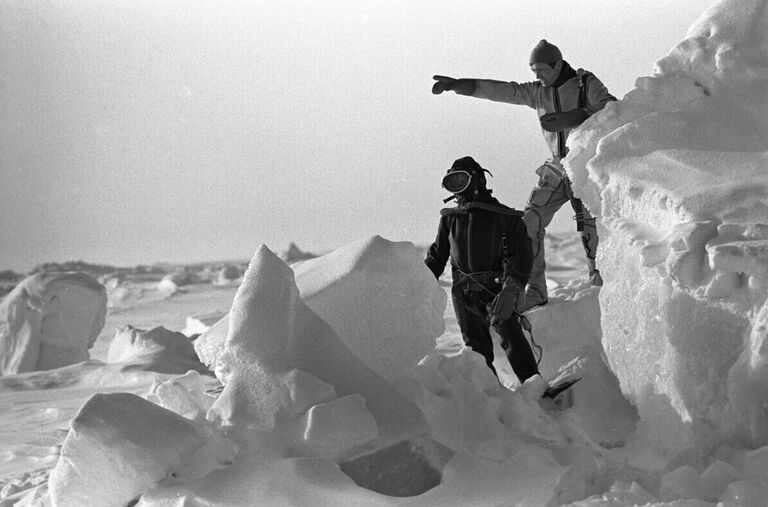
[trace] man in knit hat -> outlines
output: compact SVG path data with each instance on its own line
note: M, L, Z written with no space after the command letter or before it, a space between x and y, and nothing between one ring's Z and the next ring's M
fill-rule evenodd
M590 280L593 285L602 285L602 279L595 263L595 257L598 240L595 220L580 200L574 196L570 181L561 163L568 151L566 141L571 130L580 125L590 116L604 108L608 102L616 100L598 78L582 69L574 70L563 58L559 48L543 39L531 51L529 65L537 80L523 83L480 79L456 79L445 76L434 76L433 95L448 91L494 101L527 106L537 110L543 135L553 156L536 170L539 180L526 204L524 220L533 244L534 259L532 272L519 307L521 312L536 306L546 304L548 299L545 272L544 240L545 230L558 210L567 202L571 202L586 254Z

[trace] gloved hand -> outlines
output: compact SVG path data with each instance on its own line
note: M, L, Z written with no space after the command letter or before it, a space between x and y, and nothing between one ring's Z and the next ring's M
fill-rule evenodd
M444 91L454 91L457 93L465 95L473 95L476 86L475 79L457 79L445 76L436 75L432 78L436 80L432 88L432 93L437 95L442 93Z
M563 179L564 174L560 168L549 162L547 162L535 170L535 173L540 176L539 186L544 187L557 187Z
M500 291L491 303L491 308L489 312L490 324L495 325L500 324L512 317L516 311L519 297L524 287L520 282L512 277L507 277Z
M564 112L559 112L547 113L540 117L540 122L543 129L550 132L557 132L577 127L587 119L589 115L587 111L583 108Z

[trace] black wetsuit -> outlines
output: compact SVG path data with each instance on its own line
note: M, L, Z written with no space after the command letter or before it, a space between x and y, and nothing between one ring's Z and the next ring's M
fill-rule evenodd
M490 195L484 195L475 200L442 210L436 241L429 248L425 263L437 278L441 275L450 258L453 276L452 301L464 342L468 347L484 356L488 366L496 373L493 363L493 346L488 319L489 305L502 287L504 272L504 260L506 252L507 263L506 276L513 277L524 287L530 274L533 256L530 238L522 218L524 213L502 205ZM501 344L514 371L521 383L538 372L537 363L517 317L513 317L493 327L502 339Z

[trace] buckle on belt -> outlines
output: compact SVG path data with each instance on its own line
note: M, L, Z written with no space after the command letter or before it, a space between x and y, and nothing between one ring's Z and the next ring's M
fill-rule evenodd
M582 231L584 230L584 214L582 213L576 213L573 217L573 218L577 223L577 231L581 232Z

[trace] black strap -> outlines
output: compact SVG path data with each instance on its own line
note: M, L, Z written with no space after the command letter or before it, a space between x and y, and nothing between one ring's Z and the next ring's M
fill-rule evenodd
M473 292L487 292L495 296L496 293L493 289L498 287L503 281L502 277L503 273L492 271L474 272L466 273L453 266L453 284L461 288L464 293Z
M506 280L509 271L508 267L509 261L509 257L507 237L506 232L502 232L502 237L501 235L502 243L503 257L502 264L503 270L502 279Z
M578 72L579 82L579 87L577 107L580 109L587 107L587 94L586 79L590 73L585 71ZM570 201L575 214L574 218L577 223L577 231L582 232L584 229L584 223L583 204L580 198L572 197Z
M575 213L574 219L576 220L577 224L577 231L580 232L584 230L584 221L583 204L580 198L572 197L570 200L573 209Z
M507 236L505 232L503 232L502 235L502 242L503 254L505 261L508 257L508 249Z
M591 73L584 71L578 72L579 84L579 89L577 106L579 109L587 107L587 94L586 79Z

